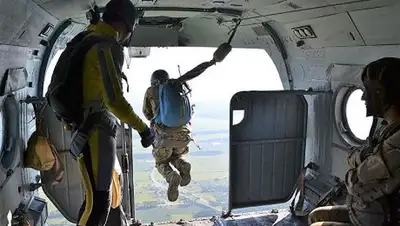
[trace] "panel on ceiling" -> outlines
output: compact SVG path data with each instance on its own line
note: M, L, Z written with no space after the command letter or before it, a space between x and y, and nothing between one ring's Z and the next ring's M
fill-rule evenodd
M13 38L17 33L22 26L26 23L29 17L32 13L35 7L35 4L28 0L13 0L12 4L6 0L0 0L0 44L9 44Z
M329 2L327 3L331 5L342 4L347 4L355 2L360 2L360 0L326 0L324 1ZM363 1L366 2L368 1ZM379 0L381 1L383 1L381 0ZM383 0L384 1L386 0Z
M94 0L35 0L33 1L37 3L43 8L54 16L61 20L63 19L72 18L82 17L90 7L90 6L93 1ZM110 0L95 0L96 4L100 6L105 6L105 4Z
M179 7L203 7L203 5L208 3L209 2L211 1L207 0L188 0L184 1L170 0L142 0L139 4L139 5L144 6L154 5L155 6L167 6L172 7L170 6Z
M367 45L400 44L400 30L398 29L400 26L400 16L399 12L400 8L400 4L396 4L396 5L380 8L371 9L359 11L350 12L350 15L365 41Z
M320 0L289 0L287 1L281 1L274 3L276 4L271 4L267 5L262 3L255 8L259 14L264 15L268 15L266 16L280 14L286 12L304 11L304 10L313 8L322 7L328 4L327 3L327 2Z
M277 13L270 15L268 15L268 18L283 23L290 23L307 20L326 16L336 14L338 13L338 9L332 6L327 6L329 7L321 7L316 9L304 10L293 11L285 13ZM259 11L258 9L257 12Z
M152 26L138 26L135 30L132 35L130 46L144 47L157 46L178 46L179 33L176 29L163 28Z
M44 29L48 24L48 28L54 28L57 24L58 20L46 12L46 11L39 7L35 7L33 11L27 20L23 25L18 31L11 42L12 45L32 47L37 47L41 39L47 39L50 34L52 30ZM40 36L41 31L48 30L47 36Z
M348 2L344 4L335 4L335 7L340 10L347 11L353 11L367 9L371 9L377 7L382 7L395 4L399 2L398 0L370 0L366 1L354 1ZM333 0L336 1L345 1L343 0Z
M314 33L316 37L304 39L305 43L309 46L313 48L329 47L352 46L357 46L364 45L364 43L356 28L352 22L350 17L345 13L341 13L343 14L339 14L292 23L290 23L285 25L288 31L295 40L300 40L302 36L295 32L299 31L308 33L303 29L299 27L310 26L312 30L311 33Z
M189 7L200 7L211 8L211 7L242 8L248 9L250 8L254 9L255 8L267 6L275 4L282 2L282 0L192 0L188 1L166 0L147 0L143 1L139 5L144 5L149 6L147 5L164 6Z
M232 1L226 0L228 1L222 1L220 2L224 2L224 6L227 7L242 7L248 9L256 9L260 7L265 7L277 4L278 4L283 1L281 0L230 0ZM212 1L215 2L219 2L217 1Z

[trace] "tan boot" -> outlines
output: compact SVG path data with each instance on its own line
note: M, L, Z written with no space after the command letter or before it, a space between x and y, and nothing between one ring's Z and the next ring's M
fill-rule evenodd
M181 164L180 173L182 179L180 185L183 186L187 186L191 181L191 173L190 175L191 168L191 164L188 162L184 162Z
M178 173L174 172L169 179L168 183L169 183L167 194L167 196L169 201L173 202L177 200L179 196L179 189L178 189L182 179L180 175Z

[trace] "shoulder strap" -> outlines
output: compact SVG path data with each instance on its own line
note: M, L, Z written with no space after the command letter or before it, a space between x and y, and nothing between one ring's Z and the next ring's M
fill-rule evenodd
M400 122L395 122L395 123L391 125L387 125L389 126L383 130L381 135L380 135L378 139L378 143L380 143L387 139L393 135L400 130Z
M85 35L89 37L84 37L80 45L80 50L79 48L80 53L86 54L93 46L99 43L106 42L110 43L111 45L113 44L117 44L115 40L113 38L105 36L95 35L97 34L91 35L88 34L92 32L90 32Z

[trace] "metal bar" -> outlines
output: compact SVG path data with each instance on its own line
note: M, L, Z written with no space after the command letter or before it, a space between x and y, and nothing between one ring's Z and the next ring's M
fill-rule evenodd
M128 132L128 139L130 143L129 146L128 158L129 162L128 167L129 165L129 176L131 180L129 182L130 199L131 217L132 218L137 221L135 211L136 211L135 204L135 198L134 179L134 169L133 156L134 152L133 145L133 140L131 127L129 127Z
M227 14L235 16L241 17L243 12L242 10L233 9L225 8L217 8L215 7L211 8L207 8L187 7L163 7L145 6L136 7L138 11L172 11L193 12L200 12L213 13L215 12L223 14ZM99 10L101 13L104 12L104 7L99 7Z
M290 64L288 61L288 55L285 46L283 42L280 38L276 31L273 29L271 25L270 25L266 22L262 23L262 24L265 29L269 34L273 40L276 45L278 49L281 54L282 58L284 62L285 67L288 79L290 90L292 90L294 89L293 78L292 73L290 68Z
M264 144L273 143L290 142L297 142L302 141L305 139L301 137L297 137L299 138L291 138L273 139L262 140L248 141L231 141L231 144L234 145L252 144Z
M121 156L122 164L122 170L124 182L123 189L123 205L125 213L128 217L128 219L131 218L130 202L129 187L129 170L128 166L129 166L128 154L126 148L125 126L125 124L121 122L121 136L122 148L123 152Z

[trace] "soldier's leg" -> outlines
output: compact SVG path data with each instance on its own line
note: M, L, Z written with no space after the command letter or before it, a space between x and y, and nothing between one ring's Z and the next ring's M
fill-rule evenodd
M106 226L127 226L129 225L125 214L123 209L122 205L119 205L118 207L110 209L109 215Z
M168 198L168 200L172 202L177 200L179 196L179 191L178 189L182 179L180 175L175 171L174 171L170 165L169 161L172 154L172 149L170 149L162 147L155 147L153 150L153 155L155 159L156 163L156 167L158 171L166 180L169 185L167 194Z
M310 224L314 226L322 225L327 226L325 225L340 226L351 225L350 222L347 206L343 205L339 206L329 206L319 207L313 210L309 215L308 219Z
M83 153L77 158L85 189L85 201L83 210L80 215L78 225L82 226L97 225L102 226L106 224L110 209L111 202L110 191L112 179L112 174L114 166L114 158L116 151L116 147L115 138L111 136L109 132L97 127L89 137L89 147L84 149Z
M113 184L112 195L113 199L110 210L106 226L129 226L124 210L122 206L122 199L120 195L122 194L123 183L121 175L118 175L117 171L114 171Z
M184 147L186 148L178 149L174 149L173 158L172 156L171 164L178 170L180 174L182 179L180 185L181 186L187 186L191 181L191 173L190 175L191 169L191 165L184 157L184 155L188 153L188 147Z

